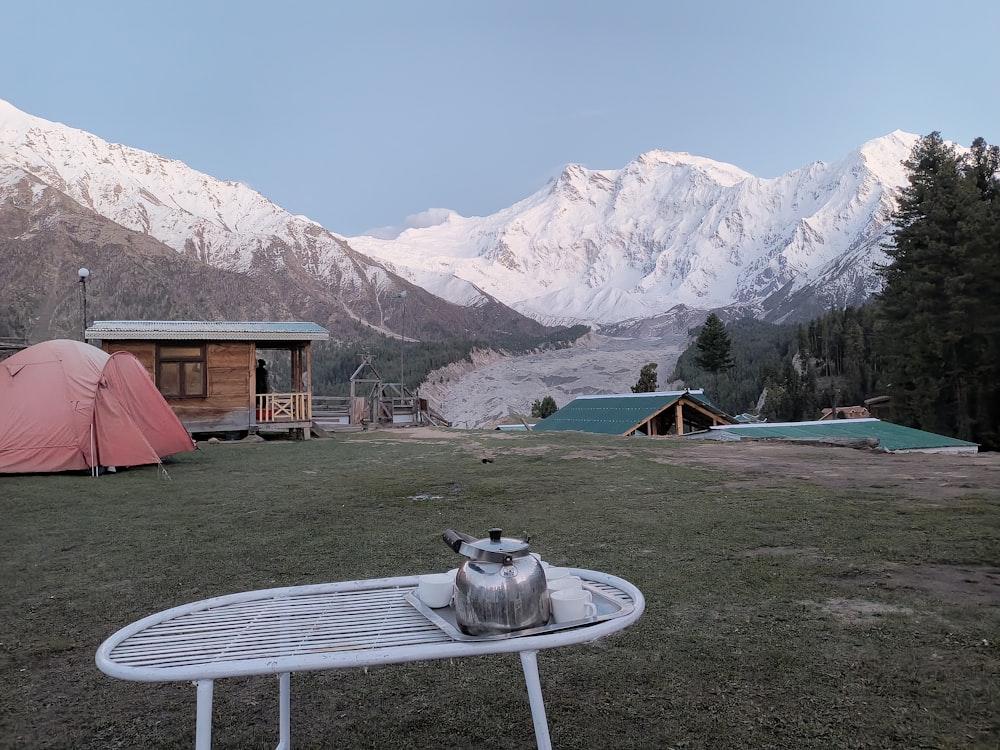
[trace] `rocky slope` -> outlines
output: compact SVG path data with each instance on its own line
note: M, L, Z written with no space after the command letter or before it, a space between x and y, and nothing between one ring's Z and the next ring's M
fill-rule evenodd
M511 415L529 415L532 402L550 395L560 408L578 396L602 393L628 393L637 380L642 366L651 362L656 363L660 389L667 390L670 386L668 378L688 339L684 333L677 332L653 338L615 337L594 333L582 338L573 347L516 357L504 357L491 353L479 353L471 363L457 363L432 374L420 389L421 396L428 398L456 428L484 428L506 420Z

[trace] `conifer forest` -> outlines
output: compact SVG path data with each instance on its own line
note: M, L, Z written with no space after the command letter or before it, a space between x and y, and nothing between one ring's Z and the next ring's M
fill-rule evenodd
M700 349L695 342L680 358L671 377L689 384L704 384L714 402L730 413L753 412L774 422L817 419L822 408L862 404L871 397L890 396L892 422L979 443L983 450L1000 450L1000 150L978 138L964 154L933 132L920 140L905 163L909 176L894 214L892 239L885 249L890 261L880 269L885 287L868 305L833 311L806 324L775 326L749 318L732 321L724 328L730 339L731 361L720 352L717 329Z

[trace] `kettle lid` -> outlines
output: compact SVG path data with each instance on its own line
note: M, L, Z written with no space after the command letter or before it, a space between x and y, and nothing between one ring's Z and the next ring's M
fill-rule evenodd
M502 529L494 527L489 530L489 537L468 543L468 546L484 552L500 553L517 556L528 552L529 547L528 538L522 540L511 538L502 537Z

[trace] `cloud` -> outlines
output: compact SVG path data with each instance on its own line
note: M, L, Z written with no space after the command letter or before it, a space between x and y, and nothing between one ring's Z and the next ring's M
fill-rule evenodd
M425 228L434 226L444 223L454 214L453 210L442 208L433 208L414 214L408 215L400 225L386 226L365 231L361 234L379 239L395 239L403 232L411 228Z

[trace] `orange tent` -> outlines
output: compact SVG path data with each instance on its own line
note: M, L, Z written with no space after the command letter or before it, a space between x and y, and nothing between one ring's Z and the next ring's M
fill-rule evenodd
M73 340L53 340L29 347L0 362L0 473L53 472L94 468L101 466L127 466L160 463L162 457L197 449L193 440L155 386L144 367L134 355L123 352L108 354L93 346Z

